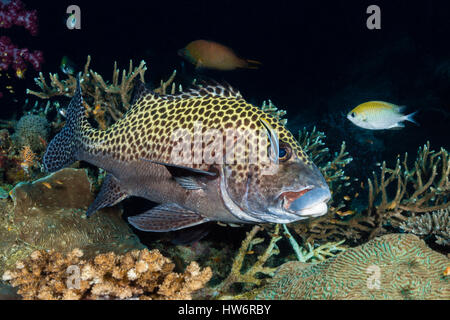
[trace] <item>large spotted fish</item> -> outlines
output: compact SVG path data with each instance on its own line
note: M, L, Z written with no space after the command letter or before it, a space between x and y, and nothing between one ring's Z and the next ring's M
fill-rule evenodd
M306 155L290 132L275 118L245 101L240 94L228 85L210 84L195 87L177 95L159 95L139 84L132 106L122 119L104 131L95 129L87 122L83 105L81 88L78 80L76 92L68 107L66 124L50 143L44 157L44 166L47 171L56 171L78 160L83 160L102 168L108 172L98 196L88 209L88 215L104 207L111 206L130 196L142 197L161 204L146 212L129 218L129 222L140 230L157 232L177 230L210 221L230 223L286 223L322 215L327 212L327 202L331 196L329 189L321 173ZM262 132L247 140L228 134L234 130L238 132ZM248 161L252 155L250 151L258 143L257 154L263 161ZM189 161L179 160L174 156L187 155ZM208 150L214 161L205 157ZM218 148L210 148L216 142L220 144ZM231 149L234 156L227 160Z

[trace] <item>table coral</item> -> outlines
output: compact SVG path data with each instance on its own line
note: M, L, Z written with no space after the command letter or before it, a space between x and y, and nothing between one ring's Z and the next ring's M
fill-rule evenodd
M82 259L83 253L80 249L75 249L66 255L53 251L35 251L25 260L17 263L15 269L6 271L1 278L19 289L18 293L25 299L54 300L97 299L162 299L166 300L183 299L191 299L191 293L200 289L210 280L212 273L209 267L201 269L196 262L192 262L182 274L173 272L174 264L157 250L134 250L122 255L117 255L112 252L97 255L94 259L87 261Z
M256 299L442 299L446 300L450 299L450 279L444 276L443 272L448 266L450 261L447 257L432 250L421 240L416 236L408 234L389 234L372 240L360 246L349 249L338 255L318 264L307 264L299 262L289 262L281 266L272 279L260 291L252 293Z

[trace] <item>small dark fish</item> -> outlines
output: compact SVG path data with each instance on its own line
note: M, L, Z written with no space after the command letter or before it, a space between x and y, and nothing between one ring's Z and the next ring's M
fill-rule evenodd
M75 63L74 63L66 56L64 56L61 61L60 68L62 72L68 75L73 75L75 72L75 67L76 69Z

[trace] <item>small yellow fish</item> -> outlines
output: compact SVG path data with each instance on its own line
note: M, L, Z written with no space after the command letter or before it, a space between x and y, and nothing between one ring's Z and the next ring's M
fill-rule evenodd
M17 68L16 73L17 78L22 79L25 77L25 73L26 69L18 69Z
M51 187L50 183L46 182L43 182L42 184L49 189L52 189L52 185Z
M348 210L344 212L340 211L335 212L340 216L343 217L351 215L355 213L353 210Z
M450 266L449 266L444 270L443 275L446 276L450 276Z
M362 128L372 130L395 129L400 129L404 127L403 121L409 121L419 125L413 118L413 117L417 111L407 115L405 115L401 112L406 108L403 106L398 106L391 103L380 101L370 101L359 105L347 114L347 118L354 124Z
M343 200L349 201L351 198L350 197L346 195L347 196L342 197L345 199Z

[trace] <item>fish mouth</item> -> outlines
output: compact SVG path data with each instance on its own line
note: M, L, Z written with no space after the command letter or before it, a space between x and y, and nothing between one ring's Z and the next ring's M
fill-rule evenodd
M277 222L280 223L284 223L316 217L326 214L328 210L327 203L331 198L331 194L328 187L318 187L308 186L296 191L282 192L278 198L278 205L275 207L269 207L268 211L283 221L290 220L286 222Z

